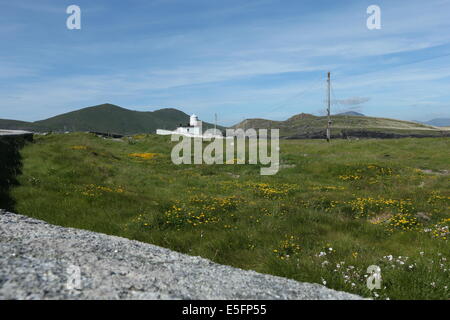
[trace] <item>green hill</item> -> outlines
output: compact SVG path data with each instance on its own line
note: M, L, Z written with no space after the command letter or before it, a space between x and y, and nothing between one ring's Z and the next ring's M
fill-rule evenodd
M185 124L189 122L189 115L177 109L169 108L146 112L129 110L112 104L103 104L66 113L40 121L30 122L0 119L0 129L16 129L40 132L54 131L59 132L68 131L72 132L81 131L92 131L127 135L141 133L155 133L156 129L174 130L179 124ZM409 137L425 137L450 136L450 131L443 128L438 128L425 124L392 119L353 115L332 115L332 137L336 138L357 137L365 138L370 137L388 138ZM327 118L323 116L316 116L309 114L301 113L283 121L276 121L264 119L247 119L237 124L232 128L249 128L262 129L279 128L281 137L294 139L311 138L324 138ZM212 128L213 124L204 122L204 129ZM223 130L222 126L217 127Z
M344 112L336 114L336 115L340 115L355 116L366 116L363 114L358 112L352 111L347 111L349 112Z
M336 138L357 137L372 137L387 138L410 137L421 137L450 136L450 132L445 130L441 130L428 125L405 121L392 119L350 115L331 115L332 125L332 137ZM246 129L250 128L261 129L280 128L280 136L286 138L324 138L327 124L327 116L316 116L309 114L301 113L290 118L284 121L275 121L264 119L247 119L233 126L233 128L241 128Z
M446 127L450 126L450 118L437 118L429 121L424 122L424 124L440 127Z
M30 122L21 121L4 119L0 119L0 127L1 129L20 130L27 130L31 131L35 130L37 126Z
M98 106L89 107L63 114L47 119L34 122L27 122L12 120L4 120L0 119L0 128L7 129L21 129L41 132L46 131L93 131L121 134L154 133L158 128L171 130L176 128L180 124L185 124L189 122L189 115L179 110L173 108L169 108L148 112L136 111L130 110L111 104L96 105ZM211 123L204 122L204 129L213 127Z

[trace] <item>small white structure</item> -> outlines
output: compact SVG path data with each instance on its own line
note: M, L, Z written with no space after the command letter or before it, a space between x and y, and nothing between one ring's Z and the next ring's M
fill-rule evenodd
M173 131L161 129L157 129L156 132L159 135L167 135L178 134L191 137L210 137L208 138L217 137L222 137L220 130L216 130L215 134L209 134L206 136L204 136L202 128L202 121L198 119L198 116L194 114L191 114L189 124L184 126L180 124L180 126Z
M195 127L202 126L202 120L201 122L195 114L194 114L190 116L190 126Z
M182 124L173 131L160 129L157 129L156 133L160 135L167 135L178 134L190 136L202 136L203 131L202 130L202 123L195 114L194 114L190 116L190 122L184 126Z

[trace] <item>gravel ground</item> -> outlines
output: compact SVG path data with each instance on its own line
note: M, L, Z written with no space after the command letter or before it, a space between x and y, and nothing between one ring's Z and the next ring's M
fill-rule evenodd
M83 230L54 226L42 221L10 213L0 212L0 299L315 299L360 299L359 296L333 290L317 284L302 283L284 278L266 275L217 264L203 258L185 255L160 247L127 239ZM82 277L76 278L79 270Z

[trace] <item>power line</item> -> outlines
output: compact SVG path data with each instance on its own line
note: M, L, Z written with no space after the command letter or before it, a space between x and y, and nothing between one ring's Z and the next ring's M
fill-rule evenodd
M301 97L305 94L310 91L316 87L318 83L323 81L323 75L321 74L318 78L314 79L312 84L305 89L299 92L285 100L284 102L278 105L274 108L266 112L266 114L274 111L286 106L288 103L294 99L297 99Z
M341 104L335 93L334 89L332 85L330 85L331 91L332 100L331 104L334 105L341 105Z
M340 80L346 80L354 78L362 75L366 75L368 74L381 72L386 70L393 69L405 66L419 63L423 62L437 59L445 57L450 56L450 53L446 53L444 54L425 58L412 61L392 66L390 66L380 69L365 72L356 74L354 75L345 76L341 78L337 77L339 81ZM332 104L339 105L343 105L336 97L334 91L333 86L331 86L331 92L333 97L333 101ZM333 78L336 79L336 77Z
M450 53L446 53L446 54L430 57L413 61L403 63L392 66L388 66L384 68L380 69L373 70L343 77L341 78L338 77L339 80L346 79L350 79L361 75L365 75L373 73L377 73L383 71L391 69L393 69L407 65L409 65L423 62L441 58L445 57L450 56Z

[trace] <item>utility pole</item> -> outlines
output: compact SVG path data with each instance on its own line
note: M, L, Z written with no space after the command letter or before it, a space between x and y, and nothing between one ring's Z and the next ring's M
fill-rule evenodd
M327 84L328 88L327 110L327 125L326 136L327 142L330 142L331 138L331 131L330 133L331 128L330 105L331 107L331 87L330 72L328 72Z
M214 135L218 134L216 133L217 127L217 113L215 113L215 117L214 128Z

